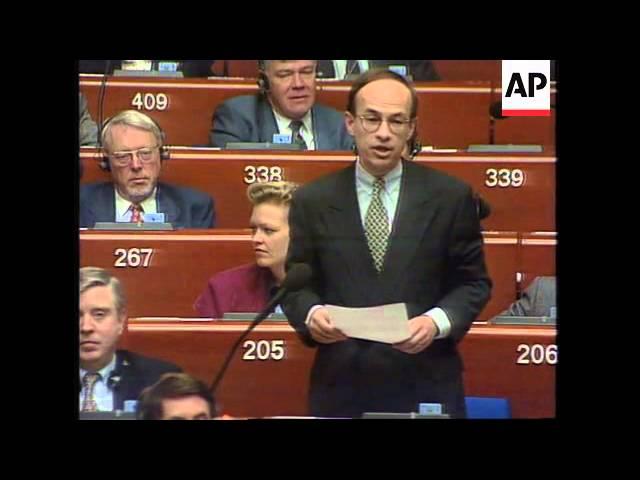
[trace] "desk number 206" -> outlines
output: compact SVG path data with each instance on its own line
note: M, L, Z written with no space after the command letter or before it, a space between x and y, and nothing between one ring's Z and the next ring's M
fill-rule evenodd
M526 365L531 364L537 365L546 364L553 365L557 364L557 345L553 344L548 345L536 344L531 345L527 344L521 344L517 346L517 352L520 354L516 362L518 364L522 364Z
M281 360L285 357L284 340L280 339L281 340L260 340L256 341L252 340L247 340L243 343L243 347L245 350L242 358L247 361L262 360Z

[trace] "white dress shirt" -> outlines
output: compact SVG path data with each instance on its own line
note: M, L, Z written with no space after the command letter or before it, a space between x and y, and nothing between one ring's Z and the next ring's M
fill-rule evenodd
M303 122L299 132L306 144L308 150L315 150L315 143L313 134L312 115L310 109L301 120ZM273 108L272 108L276 121L278 129L280 134L288 134L292 137L292 130L290 127L292 120L282 115Z
M131 201L127 200L121 196L116 188L114 188L115 195L116 215L116 222L130 222L132 214L130 207L132 203ZM157 213L157 202L156 200L157 186L149 197L148 197L140 204L143 210L143 220L144 218L144 214L151 213Z
M102 369L96 373L100 374L100 378L95 382L93 391L98 411L112 411L114 406L113 391L108 385L109 377L115 368L116 364L116 356L114 353L112 360ZM82 410L82 404L85 392L84 386L83 385L80 394L79 409ZM81 386L84 375L89 371L80 368L80 380Z

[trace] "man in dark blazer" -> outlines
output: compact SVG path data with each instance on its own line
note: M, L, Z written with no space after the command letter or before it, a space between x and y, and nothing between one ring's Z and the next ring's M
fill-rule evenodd
M140 355L124 350L116 350L116 346L124 330L127 318L126 309L126 299L121 283L104 269L93 267L80 268L79 285L80 297L79 316L80 411L99 411L124 410L126 400L136 400L144 388L156 382L165 373L182 371L174 364Z
M210 140L212 146L224 148L228 142L273 142L276 134L288 135L293 144L299 133L304 148L311 150L350 150L353 145L353 140L346 130L340 113L333 109L315 103L316 91L315 74L316 60L266 60L259 63L259 84L261 89L258 94L234 97L224 102L218 106L213 116ZM292 122L299 122L298 126L292 126Z
M420 403L440 403L444 412L454 417L465 417L462 361L456 347L489 299L491 286L484 260L483 241L472 189L461 181L439 171L401 159L402 152L416 125L417 95L410 83L395 72L369 70L355 81L349 94L345 123L357 142L358 160L354 165L305 185L295 193L290 210L290 244L287 263L309 263L314 274L309 287L284 297L283 307L289 321L305 342L318 348L310 377L310 415L358 417L365 412L415 412ZM325 305L349 307L369 307L397 302L406 304L410 336L406 341L392 344L348 338L335 326Z
M408 73L414 81L439 81L440 78L433 63L429 60L365 60L367 61L357 60L338 61L330 60L318 60L318 78L344 78L347 76L364 72L361 62L367 62L367 69L380 68L387 69L392 66L402 66L406 68ZM340 69L340 73L344 72L343 76L336 72L336 66L335 62L346 62L344 68Z
M208 195L191 188L166 184L158 181L164 161L168 159L169 153L164 144L164 135L157 123L146 115L134 110L126 110L108 120L102 132L102 143L105 154L101 167L111 172L113 182L103 182L82 185L80 191L80 227L92 228L96 222L126 222L151 221L152 217L157 221L169 222L178 228L215 228L215 211L213 199Z

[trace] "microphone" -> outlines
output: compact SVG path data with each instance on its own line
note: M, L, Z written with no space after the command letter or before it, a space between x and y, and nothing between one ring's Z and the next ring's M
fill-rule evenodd
M504 119L508 117L502 116L502 105L501 101L496 101L490 105L489 110L490 120L489 127L489 144L495 144L495 121Z
M103 126L104 116L104 98L106 93L106 89L107 77L109 73L111 64L111 60L105 60L105 71L101 83L99 92L98 105L98 136L97 140L98 148L98 155L101 156L101 151L103 146L101 137L102 137Z
M234 354L241 343L255 327L265 319L275 308L275 307L286 293L300 290L308 284L312 276L312 271L308 264L302 263L296 263L291 266L280 288L264 309L259 313L248 327L234 344L226 358L219 372L210 387L211 394L214 394L226 371Z

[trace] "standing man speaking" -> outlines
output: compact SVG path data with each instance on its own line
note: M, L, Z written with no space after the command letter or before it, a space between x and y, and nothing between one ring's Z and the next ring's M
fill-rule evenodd
M307 262L314 272L311 283L306 289L286 295L283 305L289 321L305 342L318 348L310 378L310 415L337 416L360 417L364 412L417 412L419 403L441 403L445 413L457 418L465 418L462 360L456 347L490 297L491 283L486 270L480 224L471 188L460 180L425 166L402 160L402 150L416 128L418 98L415 89L404 77L388 70L369 70L354 82L349 94L345 122L348 132L354 136L357 149L357 160L353 165L303 186L295 193L290 210L290 241L288 263ZM406 304L410 337L402 343L389 344L346 337L333 323L326 305L349 307L369 307L400 302Z

